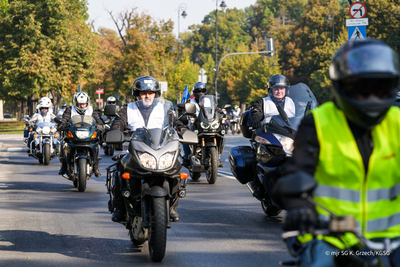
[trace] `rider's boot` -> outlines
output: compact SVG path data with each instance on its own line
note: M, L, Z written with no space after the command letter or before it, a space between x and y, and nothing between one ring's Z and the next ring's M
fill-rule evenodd
M99 178L101 177L101 173L98 166L98 162L96 162L95 164L94 162L93 169L96 177Z
M174 199L173 203L170 208L170 215L171 221L176 222L180 221L180 216L176 209L177 205L178 207L178 202L179 198L175 200Z
M63 176L63 175L67 173L67 162L64 160L63 159L61 168L58 173L58 174Z

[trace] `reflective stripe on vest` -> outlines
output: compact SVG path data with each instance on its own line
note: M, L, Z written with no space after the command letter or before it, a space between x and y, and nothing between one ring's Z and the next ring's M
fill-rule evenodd
M71 111L71 117L78 115L80 116L81 115L83 114L78 113L78 111L77 111L75 106L72 106ZM83 115L92 116L91 115L93 114L93 110L92 106L89 106L88 108Z
M263 124L268 123L271 119L271 117L275 115L279 115L278 109L276 108L276 104L274 103L270 97L267 97L263 98L263 105L264 119L262 122ZM292 99L288 97L285 97L284 111L285 111L289 119L290 118L295 116L295 105Z
M383 121L372 130L371 134L374 146L369 162L368 171L366 175L361 155L358 149L357 144L349 127L344 113L335 106L332 102L328 102L313 111L316 129L320 147L319 161L314 175L319 184L314 195L315 200L339 216L353 215L363 230L366 237L371 238L387 237L392 238L400 235L400 138L400 109L396 107L391 107ZM319 213L328 215L327 211L317 208Z
M133 102L128 104L127 108L127 112L128 126L131 130L135 131L136 129L145 127L145 125L148 129L163 128L164 122L164 105L160 103L157 104L153 109L148 120L147 124L146 126L142 115L140 111L135 102Z

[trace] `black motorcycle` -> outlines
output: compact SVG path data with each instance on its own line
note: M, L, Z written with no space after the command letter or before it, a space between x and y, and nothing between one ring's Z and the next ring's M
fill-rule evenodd
M72 181L74 186L78 188L78 191L83 192L86 188L86 182L94 174L93 167L96 157L99 160L98 156L100 131L96 126L96 122L92 116L82 115L77 115L72 117L67 128L64 133L64 139L60 145L62 150L59 156L65 158L62 160L67 160L67 173L64 177Z
M179 137L172 124L172 102L160 99L154 99L153 105L164 105L164 111L163 126L151 128L144 127L133 131L124 133L118 130L112 130L106 133L106 144L119 144L129 141L128 153L122 153L112 158L116 163L108 167L106 184L110 199L108 207L110 212L114 212L113 199L115 188L115 180L119 179L120 188L126 208L126 221L121 222L129 231L131 241L136 245L140 245L147 241L151 259L157 263L164 258L166 247L167 229L171 227L170 208L180 198L185 197L186 193L187 174L180 173L181 165L179 160L180 142L184 144L193 144L198 142L196 134L188 130L184 131ZM186 104L188 113L195 113L195 104ZM115 115L111 107L106 106L105 114ZM139 109L143 106L142 101L135 101ZM171 191L177 186L180 187L175 194Z
M214 184L217 180L219 162L219 157L223 154L224 150L225 140L224 136L225 132L224 126L222 123L222 118L216 110L215 98L211 95L206 95L201 97L199 101L200 111L191 128L198 136L199 143L195 145L190 146L191 152L189 156L190 162L189 170L191 178L196 181L200 178L202 173L206 172L206 178L209 184Z
M250 138L250 146L239 146L231 148L229 155L229 162L231 170L234 175L239 182L247 185L254 197L258 199L261 203L263 211L269 216L274 216L279 215L282 209L279 204L279 200L272 193L272 187L278 178L283 165L292 155L294 137L299 124L307 112L317 106L317 102L311 90L305 84L301 83L290 87L290 97L296 105L296 112L294 117L288 117L285 111L277 104L279 115L272 116L271 120L258 129L254 129L248 126L248 119L251 113L251 110L244 112L241 117L240 124L244 138Z

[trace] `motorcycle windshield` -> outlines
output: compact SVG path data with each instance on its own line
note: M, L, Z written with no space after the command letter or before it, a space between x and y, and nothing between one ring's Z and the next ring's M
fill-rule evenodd
M41 123L36 123L37 128L42 128L46 126L50 127L51 128L56 127L56 124L51 122L39 122Z
M199 105L202 111L204 116L208 121L212 121L214 119L215 107L215 99L213 95L205 95L199 98Z
M289 94L287 95L293 102L295 106L295 112L294 116L288 117L289 125L284 120L281 115L273 115L269 124L273 124L276 123L283 127L290 127L296 131L302 119L304 118L306 111L313 109L317 107L317 101L311 90L308 86L303 83L300 83L289 87Z
M95 124L95 121L93 117L88 115L76 115L71 117L71 125L78 128L88 128Z
M144 142L148 146L155 150L157 150L164 146L171 140L179 140L177 135L173 127L173 122L174 114L172 102L167 100L161 99L156 98L151 104L144 102L141 100L135 102L142 115L144 122L147 125L141 128L138 128L133 132L132 137L132 141L137 141Z

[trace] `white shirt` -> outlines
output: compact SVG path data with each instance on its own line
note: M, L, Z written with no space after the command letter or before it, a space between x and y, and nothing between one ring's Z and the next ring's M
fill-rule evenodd
M153 109L150 115L146 126L142 115L140 111L135 102L132 102L127 105L127 110L128 128L133 131L137 130L135 129L146 127L150 129L161 128L163 128L164 124L164 120L165 116L164 111L164 105L160 103L157 103L157 104Z
M271 117L275 115L279 115L279 113L277 109L275 104L270 97L266 97L264 98L263 99L264 115L264 119L262 122L263 124L268 123L271 119ZM285 97L284 111L285 111L289 119L290 118L295 116L295 105L293 101L290 97Z

